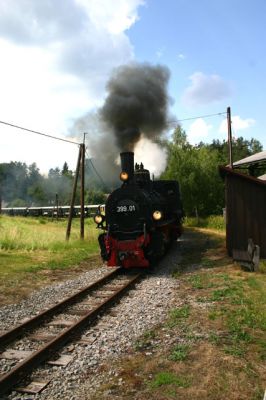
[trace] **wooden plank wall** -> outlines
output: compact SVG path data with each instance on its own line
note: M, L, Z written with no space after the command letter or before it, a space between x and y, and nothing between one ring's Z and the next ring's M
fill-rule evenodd
M266 182L260 182L256 179L252 178L233 172L225 173L226 193L226 234L227 248L229 255L232 255L232 249L245 250L247 249L248 238L252 238L254 243L260 246L260 254L262 258L266 258Z

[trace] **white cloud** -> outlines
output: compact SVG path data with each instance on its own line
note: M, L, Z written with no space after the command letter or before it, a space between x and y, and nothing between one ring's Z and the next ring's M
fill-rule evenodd
M144 5L144 0L115 0L115 4L109 0L76 0L78 4L82 5L86 10L88 14L89 18L98 29L102 30L106 30L112 34L118 34L123 32L128 29L138 20L137 7L140 5Z
M103 90L107 75L112 68L133 59L133 48L125 33L138 19L137 10L144 0L116 0L115 5L108 0L47 0L43 1L29 0L0 0L0 37L19 46L37 47L54 55L54 66L62 72L74 74L84 81L88 89L94 91L94 95L98 92Z
M187 134L188 140L191 144L195 144L205 140L208 136L209 132L212 128L212 125L207 124L202 118L198 118L191 124L187 131Z
M256 121L255 120L251 118L243 119L239 116L233 116L231 117L232 127L233 133L237 133L238 131L247 129L254 125ZM224 119L221 123L219 128L219 132L225 134L228 132L228 128L227 119Z
M179 54L178 55L178 59L183 60L187 57L183 54L181 53Z
M222 100L230 95L231 91L230 85L225 81L218 75L207 75L200 72L196 72L190 76L191 84L188 88L186 88L183 95L183 102L189 106L202 105L208 104Z
M55 1L51 0L40 1L28 0L1 0L0 5L0 36L17 43L31 45L47 44L56 40L64 40L68 37L75 35L82 29L86 22L86 15L80 6L73 0L59 0Z
M30 45L38 43L48 43L58 40L64 40L68 37L76 36L83 31L89 30L92 26L99 31L105 31L112 35L122 33L131 27L138 19L137 7L144 4L144 0L115 0L115 4L109 0L47 0L43 1L29 0L1 0L0 5L0 36L5 37L19 43L29 44Z
M138 20L138 7L143 4L143 0L116 0L115 4L107 0L47 0L43 1L29 0L0 0L0 50L1 54L0 73L0 120L9 122L58 136L66 134L70 123L76 118L101 104L105 93L105 83L112 68L132 60L134 56L133 48L125 32ZM76 154L71 161L67 158L76 151L57 150L61 147L46 139L35 146L35 139L20 131L15 131L0 124L0 163L12 160L36 161L38 165L42 162L41 169L45 170L45 162L51 166L60 165L66 160L75 166Z

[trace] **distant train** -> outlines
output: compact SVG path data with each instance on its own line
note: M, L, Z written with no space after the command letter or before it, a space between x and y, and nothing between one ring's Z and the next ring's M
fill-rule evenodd
M148 267L165 254L168 246L182 234L183 211L178 182L173 180L161 180L155 181L151 180L149 171L141 164L136 164L134 170L134 152L125 152L120 154L122 171L120 175L122 186L111 193L108 198L105 207L105 215L99 209L94 218L95 224L106 232L99 235L99 243L103 260L107 261L107 266L121 266L125 268L138 267Z
M68 217L70 208L70 206L61 206L57 207L51 206L45 207L22 207L2 208L1 213L6 215L13 216L21 216L28 217L26 216L37 217L57 217L61 218ZM90 217L94 215L96 211L99 207L98 205L84 205L84 213L85 217ZM73 217L80 217L80 212L81 206L74 206L73 213Z

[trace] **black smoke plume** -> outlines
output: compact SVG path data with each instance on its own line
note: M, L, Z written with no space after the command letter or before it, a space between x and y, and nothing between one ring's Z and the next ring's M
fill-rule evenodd
M115 187L119 182L120 163L119 154L122 151L132 151L141 137L145 137L153 141L161 135L167 126L169 98L167 92L167 86L170 74L168 68L163 66L153 66L149 64L138 64L134 63L116 68L113 72L106 86L107 92L107 96L104 105L96 111L88 113L81 118L76 120L71 130L71 136L78 134L82 141L83 132L87 132L86 140L89 156L102 177L109 187Z
M167 125L167 116L169 100L167 92L167 86L170 74L168 68L161 66L154 66L146 64L132 64L116 68L107 84L107 90L108 94L104 104L100 111L100 117L111 129L117 145L121 151L132 150L142 135L152 140L162 133Z

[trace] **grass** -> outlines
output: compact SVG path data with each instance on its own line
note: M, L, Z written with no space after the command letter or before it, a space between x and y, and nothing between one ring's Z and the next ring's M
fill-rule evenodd
M184 224L188 227L193 227L211 229L215 229L213 230L224 232L225 230L225 221L223 216L212 215L204 218L189 217L185 217Z
M62 280L62 275L58 272L72 269L82 262L96 256L99 252L97 239L98 233L92 220L85 220L85 240L79 240L79 220L74 219L72 223L72 228L70 240L66 242L65 238L67 222L66 220L55 220L40 218L31 218L0 216L0 272L2 279L0 283L1 294L0 297L0 303L11 302L20 299L19 291L24 298L27 291L29 292L35 288L47 283L47 277L54 273L52 280L57 273Z
M158 373L150 384L151 388L156 388L167 385L173 385L179 387L185 388L189 386L190 384L190 380L186 377L178 376L171 372L161 372L159 373Z
M264 345L261 339L265 334L266 328L266 313L265 290L265 279L262 274L260 281L257 277L243 277L240 281L239 277L232 277L230 281L226 275L226 286L220 289L217 289L211 292L207 301L217 302L213 310L209 313L208 318L213 321L221 319L228 333L224 349L227 354L232 354L242 356L248 351L246 345L249 343L256 347L259 354L264 354ZM218 343L222 344L222 340Z
M189 345L185 344L178 344L180 345L176 345L172 351L170 356L170 360L175 361L184 361L187 357L189 353Z
M66 220L52 221L47 219L47 221L42 218L16 217L0 216L0 250L7 250L36 251L45 250L53 252L64 250L79 241L79 222L77 219L73 219L71 237L69 244L65 240L66 226L67 222ZM95 243L97 234L92 220L86 220L88 226L89 224L90 231L85 238L86 239L90 238Z
M185 305L181 307L180 308L172 309L169 314L169 318L167 323L168 327L172 328L176 326L181 323L184 319L188 318L190 313L190 309L189 305Z
M188 278L187 281L191 284L194 289L201 289L213 287L216 285L208 279L208 274L203 274L205 275L199 274L194 274ZM201 265L205 266L204 264Z
M266 328L266 300L265 296L266 284L266 275L263 271L250 273L244 271L227 256L225 248L225 236L222 232L193 227L193 229L186 228L186 234L180 245L182 256L173 275L178 281L176 292L176 303L172 305L164 323L145 333L139 340L140 348L132 349L132 353L123 358L117 363L116 376L110 384L111 390L110 398L131 399L148 399L217 400L259 400L263 398L266 382L265 368L266 352L265 332ZM105 398L106 394L100 387L93 400ZM119 384L119 378L123 378L123 392ZM147 347L151 350L146 352Z

